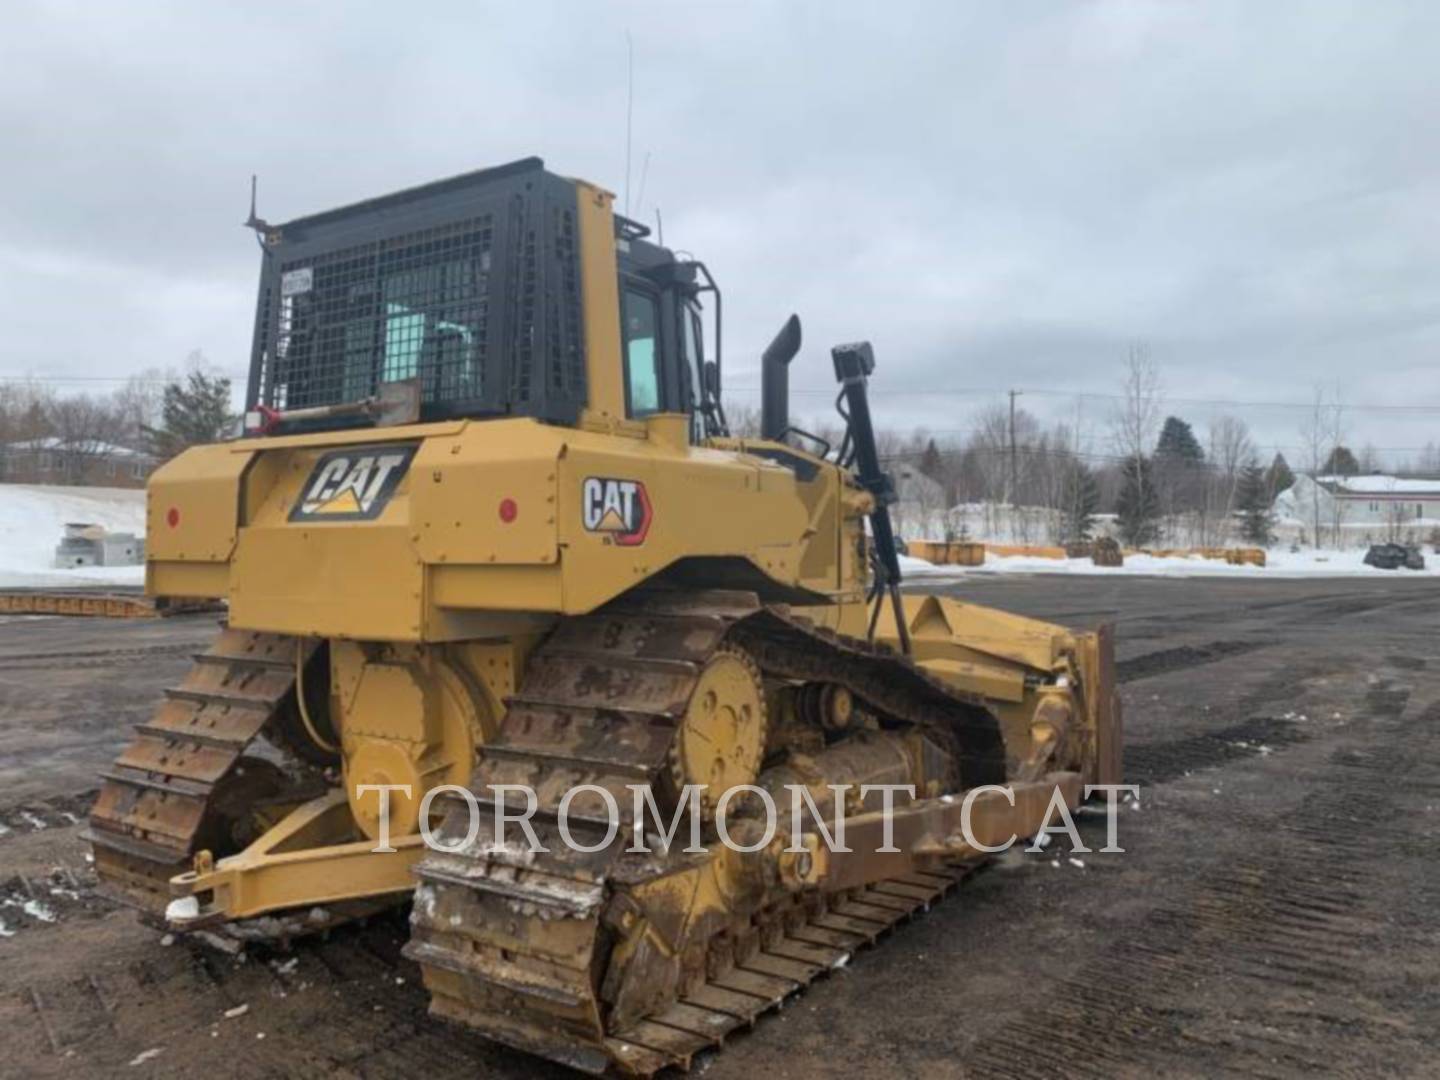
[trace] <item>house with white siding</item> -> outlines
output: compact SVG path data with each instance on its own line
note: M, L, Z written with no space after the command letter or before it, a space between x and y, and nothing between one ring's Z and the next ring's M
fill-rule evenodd
M1327 532L1331 537L1330 543L1345 545L1392 540L1418 543L1428 539L1432 531L1440 528L1440 479L1400 477L1383 474L1353 476L1298 477L1292 487L1277 497L1274 508L1278 522L1305 535L1312 531L1318 516L1323 541Z

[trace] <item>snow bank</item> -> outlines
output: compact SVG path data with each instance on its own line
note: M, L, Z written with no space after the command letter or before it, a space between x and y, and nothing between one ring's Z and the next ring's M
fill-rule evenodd
M51 564L66 523L81 522L98 524L111 531L131 532L141 537L145 530L145 492L139 489L0 484L0 587L70 586L83 587L110 584L139 585L144 581L144 566L128 567L57 569Z
M1282 549L1267 552L1267 566L1235 565L1216 560L1193 557L1126 556L1124 567L1097 567L1088 559L1053 559L1023 556L1001 557L987 554L985 564L975 567L937 566L923 560L907 557L901 558L902 572L909 578L958 578L970 575L1018 573L1033 574L1123 575L1185 577L1256 577L1273 578L1370 576L1405 577L1440 576L1440 555L1426 554L1427 566L1422 571L1380 570L1363 564L1364 550L1305 550L1294 554Z

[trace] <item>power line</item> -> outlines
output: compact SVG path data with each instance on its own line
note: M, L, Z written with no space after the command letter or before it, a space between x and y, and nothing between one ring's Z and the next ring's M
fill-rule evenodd
M1311 410L1315 409L1315 402L1184 398L1165 396L1161 404L1232 408L1281 408ZM900 396L1003 396L1009 393L1009 389L994 387L935 387L919 389L904 389L872 387L868 391L873 395ZM1326 406L1344 411L1411 412L1440 412L1440 404L1389 404L1341 401ZM1016 392L1031 395L1107 401L1124 401L1124 395L1048 388L1018 388ZM831 389L791 388L792 394L834 397L836 392ZM726 394L761 394L760 387L725 387Z
M1046 447L1022 446L1017 449L1018 454L1036 458L1054 458L1064 460L1082 460L1108 465L1124 465L1134 460L1130 455L1077 450L1061 447ZM988 447L982 450L968 449L951 449L938 451L938 457L949 460L962 459L969 454L988 455L992 457L1009 454L1008 448ZM881 456L882 463L907 462L923 458L925 451L902 451ZM1187 462L1183 463L1182 467L1188 469L1223 472L1225 467L1215 462Z
M995 432L974 428L934 428L922 426L918 429L928 436L946 436L962 439L979 435L993 436ZM1270 451L1304 453L1309 451L1310 447L1294 444L1262 443L1251 442L1251 446L1257 451ZM1378 447L1366 445L1364 449L1382 453L1418 453L1435 449L1433 445L1428 446ZM945 452L958 454L972 450L983 453L1008 453L1008 440L1006 446L954 447ZM1028 444L1021 444L1020 451L1072 452L1065 447L1043 448ZM918 455L924 451L916 450L902 453ZM1117 455L1119 459L1128 460L1131 455ZM1087 438L1086 442L1092 444L1098 440Z
M161 377L150 378L138 376L89 376L0 374L0 382L36 384L43 385L81 383L96 383L158 385L166 385L175 380L169 378ZM246 379L249 375L226 372L219 372L218 374L233 381Z

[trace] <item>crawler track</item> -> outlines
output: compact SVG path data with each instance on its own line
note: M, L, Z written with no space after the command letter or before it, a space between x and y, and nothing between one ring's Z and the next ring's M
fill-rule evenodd
M888 722L922 725L955 751L961 787L1004 779L1003 747L996 719L975 699L955 693L891 651L818 629L778 607L762 607L747 593L682 597L653 595L562 624L531 659L525 682L511 703L499 737L487 747L473 789L482 803L494 784L524 784L539 794L538 830L549 853L515 852L480 839L455 854L432 852L421 863L407 956L422 965L433 1014L462 1023L500 1041L593 1073L612 1067L644 1077L670 1066L688 1067L695 1055L743 1028L914 912L945 895L966 872L961 868L914 874L843 895L780 900L736 917L701 944L704 976L681 987L660 1007L626 1019L614 997L611 929L627 883L671 871L689 855L627 857L617 844L598 854L580 854L557 840L556 813L564 790L590 783L615 791L620 808L631 805L627 784L663 785L672 742L702 665L722 644L742 647L768 677L839 682ZM466 833L468 810L460 806L443 831L456 838ZM597 823L579 842L590 845L604 835Z
M269 725L273 731L294 699L297 642L290 637L225 629L195 663L180 685L165 690L165 698L149 722L137 725L137 737L102 775L104 782L90 816L90 831L98 875L111 894L154 915L163 912L169 898L168 879L188 869L196 852L207 847L218 857L239 849L247 839L241 810L258 798L274 797L286 786L286 777L274 763L245 753Z

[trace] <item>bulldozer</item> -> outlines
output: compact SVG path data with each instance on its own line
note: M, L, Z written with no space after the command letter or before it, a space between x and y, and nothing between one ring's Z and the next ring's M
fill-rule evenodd
M704 263L666 248L597 185L557 175L532 157L273 225L250 214L262 258L242 437L188 449L155 471L147 490L146 587L154 597L222 600L227 612L217 636L105 773L88 830L101 885L173 932L239 943L285 941L409 904L408 957L420 966L433 1014L578 1071L646 1076L691 1062L953 889L1006 838L1028 837L1121 774L1121 720L1109 627L1083 633L943 596L905 590L889 508L896 497L878 450L868 393L875 351L864 341L831 349L844 437L833 446L790 422L789 371L803 338L793 315L763 354L760 434L734 434L723 407L722 290ZM797 790L796 813L765 811Z

